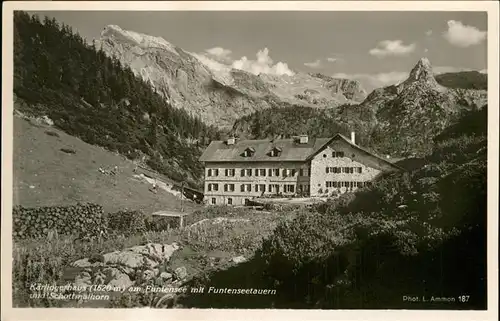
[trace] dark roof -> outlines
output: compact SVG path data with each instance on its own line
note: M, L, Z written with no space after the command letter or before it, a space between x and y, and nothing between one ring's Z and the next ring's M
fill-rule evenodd
M300 144L295 139L259 140L236 140L235 145L227 145L225 141L212 141L201 156L199 160L203 162L255 162L270 161L274 162L278 161L304 161L312 154L321 149L331 138L310 138L308 143ZM243 152L249 148L253 148L255 151L252 157L243 157ZM276 147L281 149L279 156L273 157L269 154L271 150Z
M257 140L236 140L235 145L227 145L225 141L212 141L199 159L202 162L260 162L267 161L271 162L294 161L302 162L311 159L333 140L340 139L346 142L355 148L362 151L366 154L389 164L393 167L400 168L388 161L351 142L351 140L340 134L330 138L309 138L307 143L300 144L297 139ZM255 151L251 157L244 157L244 151L249 148L253 148ZM270 156L270 151L275 148L281 149L280 153L274 157Z

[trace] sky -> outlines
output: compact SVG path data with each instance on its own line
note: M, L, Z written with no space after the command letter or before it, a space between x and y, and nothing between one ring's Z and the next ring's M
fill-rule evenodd
M290 74L298 72L319 72L330 76L343 77L359 80L368 90L402 81L420 58L428 57L436 73L469 70L487 70L487 14L483 12L398 12L272 11L264 12L238 11L232 12L198 11L53 11L49 12L35 12L41 16L46 15L70 25L89 41L99 38L102 30L108 25L117 25L124 29L160 37L192 53L202 53L220 62L255 73Z

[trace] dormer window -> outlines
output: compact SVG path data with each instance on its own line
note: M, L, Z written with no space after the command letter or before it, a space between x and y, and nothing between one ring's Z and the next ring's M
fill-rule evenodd
M269 153L269 156L273 157L277 157L280 156L282 149L278 147L274 147Z
M254 152L255 154L255 149L251 147L249 147L245 149L242 155L244 157L249 157L253 156Z

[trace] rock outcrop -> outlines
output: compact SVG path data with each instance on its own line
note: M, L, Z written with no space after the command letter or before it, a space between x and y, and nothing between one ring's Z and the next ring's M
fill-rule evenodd
M173 254L179 247L176 243L168 244L149 243L145 245L136 246L120 251L116 251L88 258L81 259L74 262L69 269L73 270L75 269L79 270L73 282L76 286L85 287L92 285L103 285L112 291L119 289L124 290L134 285L138 285L153 279L157 279L162 283L167 284L176 281L183 281L187 276L186 268L180 267L174 271L170 271L167 264Z
M483 90L447 88L439 84L435 79L431 64L427 58L421 58L410 73L407 79L399 84L375 90L359 105L339 109L338 119L356 128L362 128L367 132L371 132L373 139L378 142L378 148L384 153L396 155L405 155L411 152L424 150L430 141L446 127L455 122L464 111L478 109L487 104L487 92Z

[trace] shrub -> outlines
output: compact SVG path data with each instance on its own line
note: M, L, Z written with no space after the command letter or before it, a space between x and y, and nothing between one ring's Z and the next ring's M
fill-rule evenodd
M158 232L172 229L173 228L179 228L180 218L176 217L172 217L160 216L150 215L152 216L147 216L145 222L145 227L147 231L151 231Z
M113 232L122 233L128 233L132 234L146 232L146 215L141 211L119 211L114 213L109 213L107 216L108 229Z

